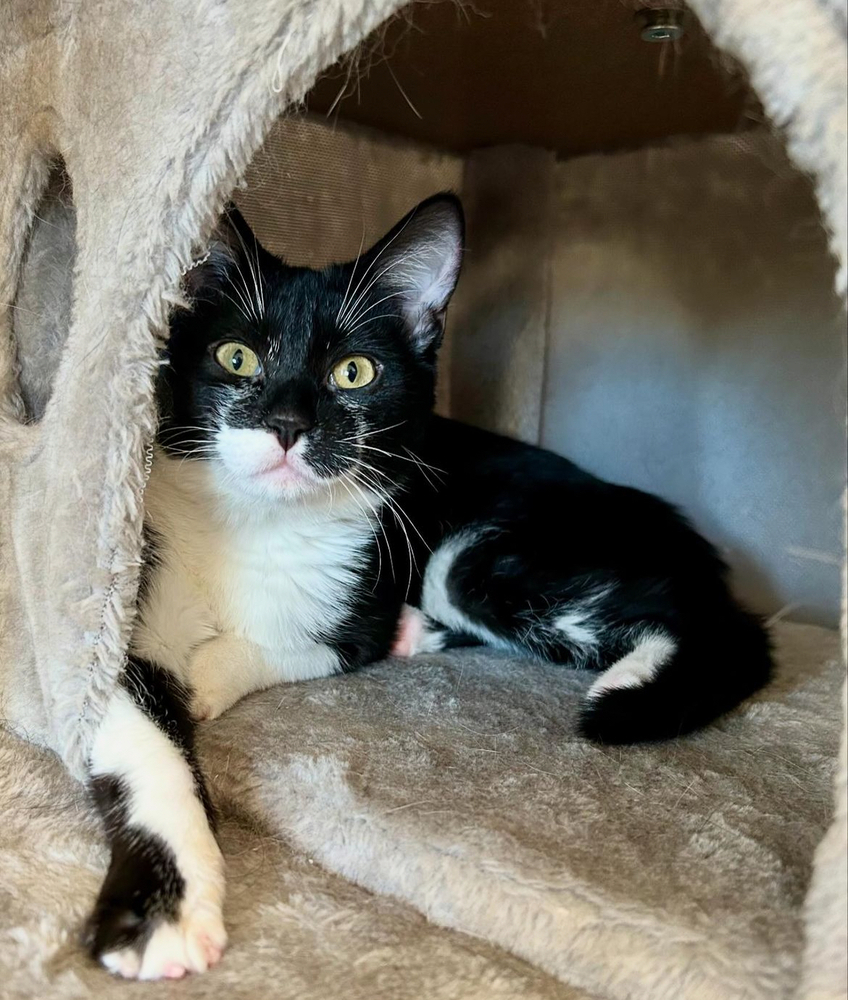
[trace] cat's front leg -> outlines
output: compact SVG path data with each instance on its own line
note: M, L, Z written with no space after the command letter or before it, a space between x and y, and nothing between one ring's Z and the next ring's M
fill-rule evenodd
M103 819L111 849L110 867L85 930L91 954L114 974L133 979L179 978L190 972L202 972L219 961L227 940L222 918L224 890L224 862L212 828L213 813L203 776L194 752L193 726L187 712L185 688L167 671L131 655L120 688L113 694L93 743L90 759L90 791Z
M326 645L314 643L297 650L270 651L247 639L233 633L222 633L202 643L193 650L189 658L187 680L192 690L191 711L197 720L207 720L216 718L246 695L282 682L310 679L334 674L340 670L338 655Z

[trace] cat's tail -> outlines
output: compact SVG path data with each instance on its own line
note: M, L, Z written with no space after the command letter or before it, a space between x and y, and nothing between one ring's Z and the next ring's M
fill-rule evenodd
M769 637L760 621L731 602L714 619L676 637L663 628L646 628L628 653L603 672L593 684L580 718L580 732L589 739L611 745L666 740L700 728L731 709L768 682L773 670Z

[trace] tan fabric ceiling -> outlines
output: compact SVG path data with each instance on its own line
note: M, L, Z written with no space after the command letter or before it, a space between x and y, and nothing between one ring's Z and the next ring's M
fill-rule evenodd
M637 9L656 5L644 0L438 0L410 5L392 24L373 35L360 48L358 60L339 63L323 76L308 99L309 111L327 113L460 152L490 145L519 142L549 148L565 155L632 147L671 135L733 131L759 121L762 114L743 77L713 47L692 15L686 14L686 33L678 42L648 43L641 39Z

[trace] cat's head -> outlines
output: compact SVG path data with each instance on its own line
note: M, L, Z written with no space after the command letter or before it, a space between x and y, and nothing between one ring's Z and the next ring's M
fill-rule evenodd
M445 311L459 276L463 241L463 213L457 197L443 193L421 203L358 260L317 270L289 266L261 248L242 217L233 208L224 215L206 259L186 276L193 308L174 315L160 389L160 442L169 454L210 464L214 480L232 496L274 503L345 489L383 491L402 481L415 459L414 449L434 403L437 350L443 336Z

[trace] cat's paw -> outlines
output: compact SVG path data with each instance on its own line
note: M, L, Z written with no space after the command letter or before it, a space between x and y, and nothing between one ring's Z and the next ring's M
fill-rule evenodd
M392 656L409 657L422 653L441 651L444 645L444 630L438 627L420 610L405 604L401 610L395 639L390 651Z
M205 972L220 960L227 942L227 936L219 908L208 904L199 904L193 907L185 907L177 920L161 919L152 925L127 909L123 914L112 912L112 929L100 927L92 931L98 938L98 948L93 949L94 955L107 970L123 978L145 980L183 978L186 974Z
M200 721L215 719L246 695L267 685L267 667L257 646L239 637L228 634L221 634L204 641L191 652L188 663L188 682L191 692L190 711L194 719Z
M239 700L239 695L233 695L225 689L216 689L208 686L201 690L193 693L190 702L190 711L193 718L197 721L208 721L218 717Z
M228 940L221 915L225 889L224 860L205 817L193 829L191 813L181 817L183 845L172 851L164 841L137 828L113 842L111 864L83 936L90 954L113 974L132 979L180 978L189 973L204 972L219 961Z

